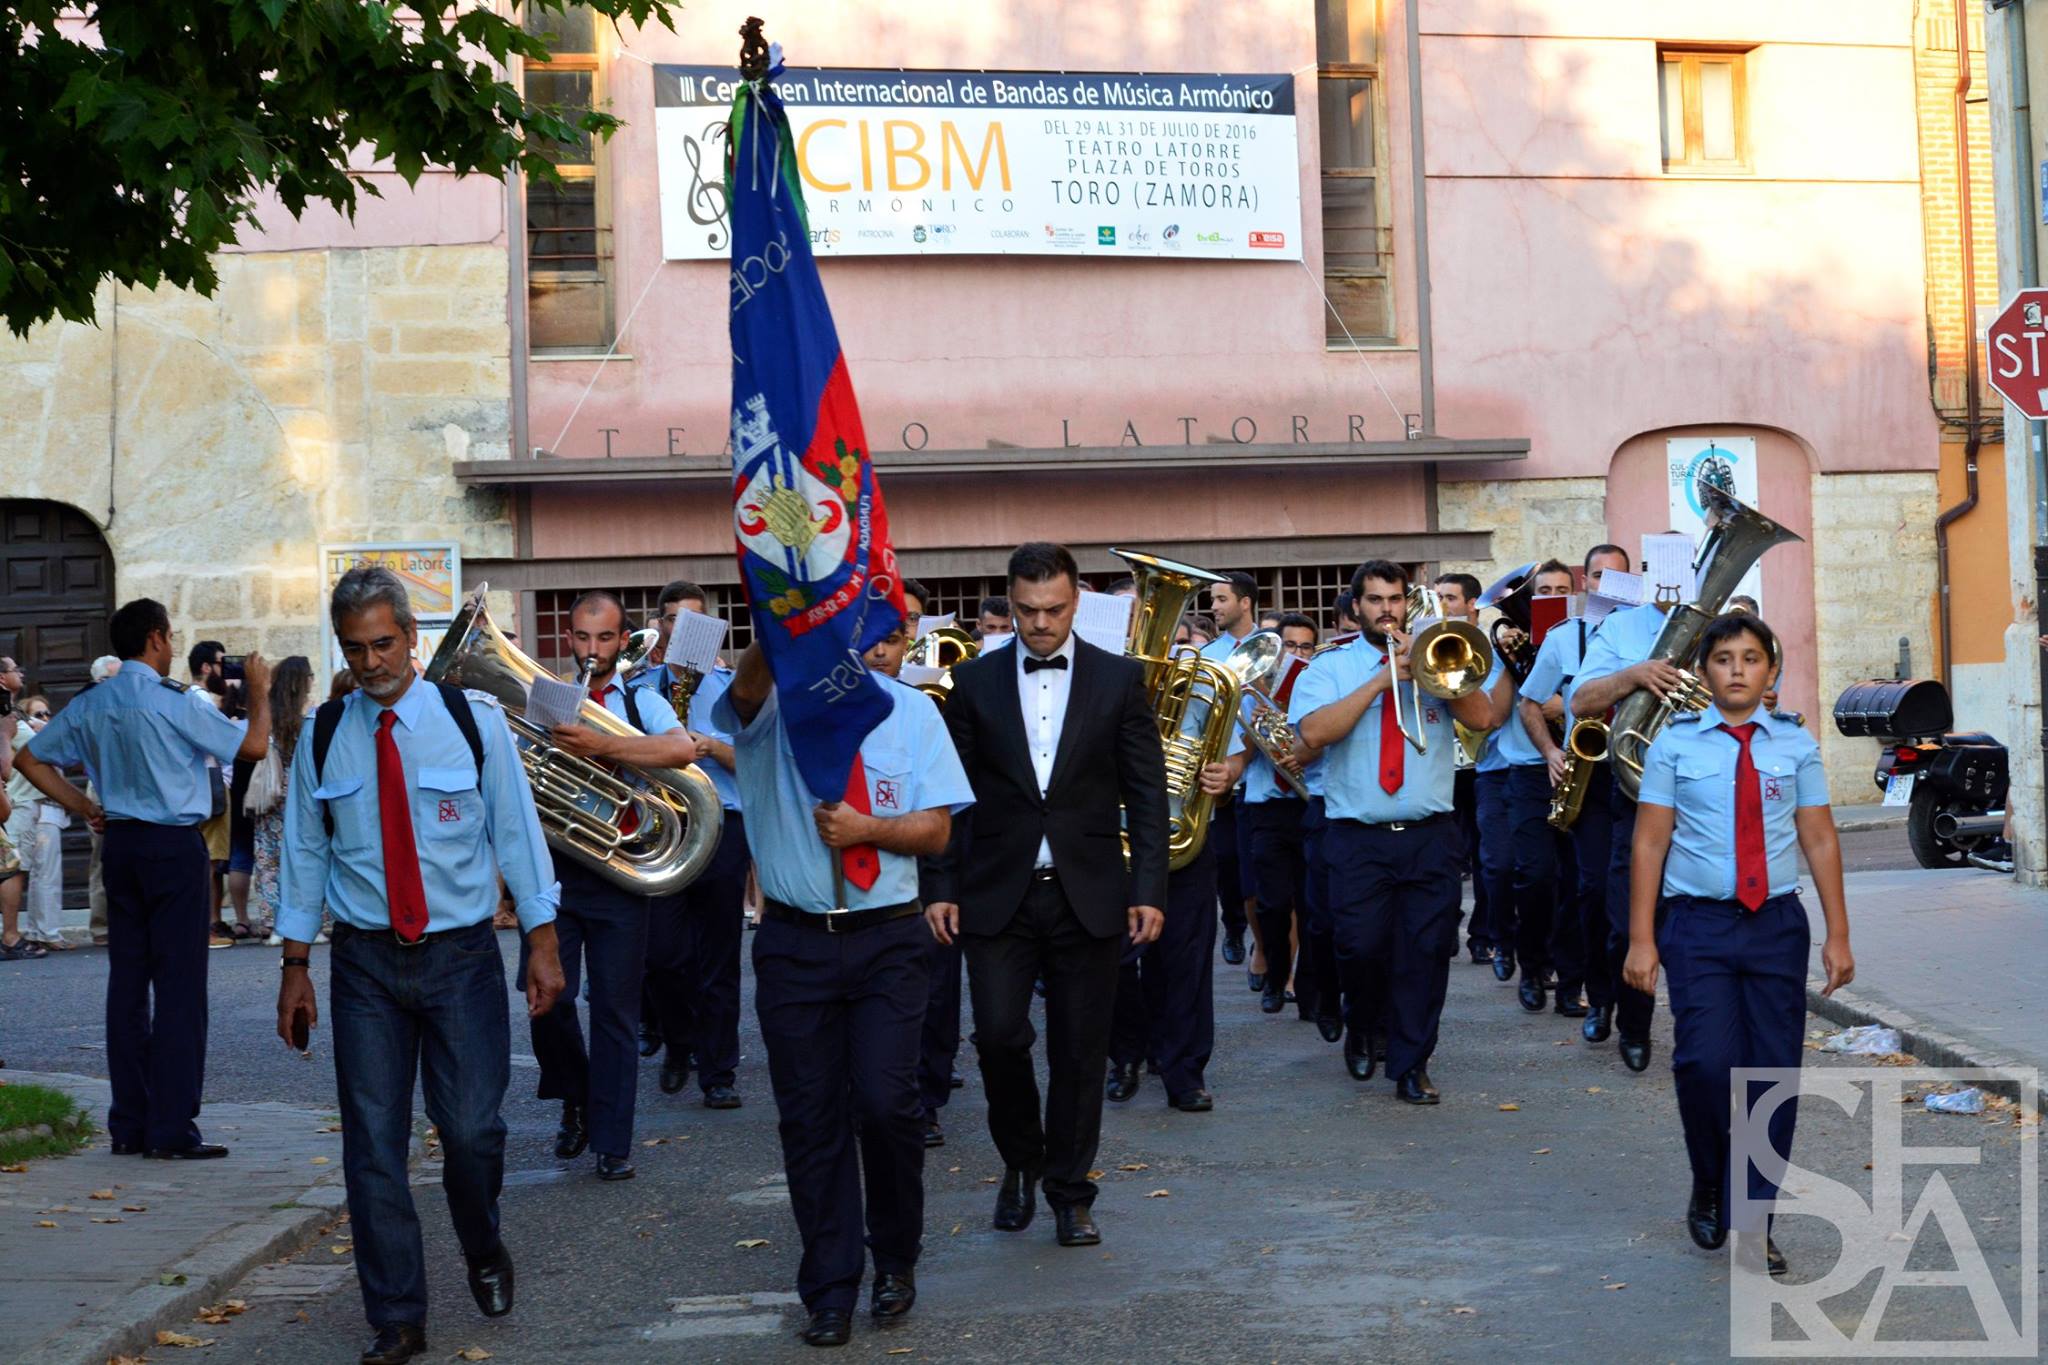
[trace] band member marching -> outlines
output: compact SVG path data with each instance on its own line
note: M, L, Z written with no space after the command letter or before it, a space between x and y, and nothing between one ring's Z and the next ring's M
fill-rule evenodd
M1453 809L1464 849L1462 868L1472 883L1473 909L1465 928L1466 945L1472 964L1491 964L1498 981L1513 980L1515 963L1512 906L1496 904L1492 882L1486 875L1482 841L1490 837L1498 841L1500 834L1490 835L1482 824L1478 793L1480 768L1477 762L1460 766L1455 773ZM1476 605L1481 589L1477 578L1467 572L1438 575L1433 584L1447 618L1477 623L1478 610ZM1484 750L1482 759L1494 770L1500 763Z
M1279 1013L1292 986L1301 1019L1315 1019L1321 1006L1311 959L1314 951L1307 916L1307 870L1304 828L1307 803L1302 794L1302 770L1315 755L1295 737L1297 752L1289 769L1292 783L1283 778L1264 754L1254 750L1246 758L1241 819L1249 828L1260 943L1267 945L1265 985L1260 1003L1263 1013ZM1281 615L1278 627L1286 654L1303 660L1313 654L1317 634L1312 621L1298 613ZM1247 696L1245 722L1249 723L1261 703ZM1289 953L1290 943L1298 943L1298 952Z
M1265 990L1267 965L1249 916L1254 903L1255 876L1251 858L1250 830L1243 824L1242 787L1241 782L1214 803L1207 842L1215 847L1224 941L1223 958L1233 965L1246 962L1246 928L1253 928L1252 959L1247 968L1249 980L1256 980L1255 991ZM1252 575L1239 571L1226 574L1227 581L1213 585L1210 591L1211 614L1217 626L1217 636L1199 649L1202 656L1220 663L1255 629L1257 588Z
M1368 623L1366 636L1331 652L1297 682L1289 711L1297 732L1309 746L1325 750L1325 836L1338 964L1347 996L1366 992L1373 967L1384 962L1389 972L1390 1026L1386 1060L1401 1099L1412 1104L1436 1104L1440 1097L1425 1068L1436 1043L1459 917L1460 881L1457 862L1444 854L1452 817L1455 736L1453 718L1480 732L1490 725L1492 700L1480 689L1448 702L1420 696L1414 710L1428 749L1418 754L1403 736L1390 688L1408 687L1407 570L1391 561L1373 560L1362 565L1353 582L1354 601Z

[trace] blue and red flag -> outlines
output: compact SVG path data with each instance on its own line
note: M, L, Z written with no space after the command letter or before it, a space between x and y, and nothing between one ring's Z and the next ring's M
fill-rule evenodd
M743 83L728 122L727 188L732 235L733 487L737 554L756 633L775 678L781 713L802 778L820 801L850 800L865 810L865 781L852 782L861 742L890 712L894 701L861 662L863 653L902 624L904 602L880 487L873 470L852 386L810 245L790 123L771 82L782 69L778 59L765 79Z

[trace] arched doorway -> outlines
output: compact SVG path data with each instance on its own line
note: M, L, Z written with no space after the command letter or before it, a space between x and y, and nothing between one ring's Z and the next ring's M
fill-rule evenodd
M0 500L0 654L15 658L26 670L30 686L51 696L59 707L87 683L92 660L110 651L108 624L114 605L114 567L111 551L96 525L76 508L50 501Z

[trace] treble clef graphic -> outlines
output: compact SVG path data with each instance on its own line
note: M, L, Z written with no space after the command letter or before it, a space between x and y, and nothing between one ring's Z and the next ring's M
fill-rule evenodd
M707 246L714 251L723 249L729 240L725 227L728 210L727 193L722 179L708 180L702 176L702 143L722 139L728 130L723 122L713 122L707 126L700 138L685 137L683 147L693 175L686 205L692 222L710 227L706 240Z

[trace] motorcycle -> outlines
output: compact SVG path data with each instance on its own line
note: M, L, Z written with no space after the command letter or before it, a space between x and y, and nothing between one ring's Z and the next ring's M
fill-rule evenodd
M1860 681L1843 690L1832 709L1836 728L1843 736L1876 738L1883 744L1873 777L1887 807L1906 807L1908 843L1917 861L1926 868L1973 866L2006 873L2013 871L2012 852L2004 833L2009 772L2006 746L1985 732L1952 732L1953 708L1947 689L1937 680L1901 679Z

